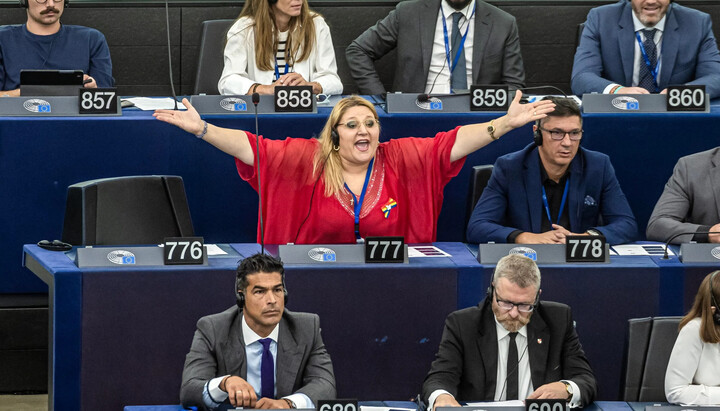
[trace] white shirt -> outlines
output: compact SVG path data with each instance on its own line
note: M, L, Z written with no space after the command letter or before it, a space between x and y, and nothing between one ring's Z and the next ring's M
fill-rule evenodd
M720 405L720 343L704 343L700 337L701 318L694 318L681 329L673 348L669 361L665 378L665 392L667 399L670 403L688 405Z
M637 17L633 11L631 14L633 19L634 31L639 34L643 42L646 40L645 35L639 30L648 29L656 29L654 40L656 46L657 64L657 80L659 85L662 57L661 51L662 45L662 40L665 22L667 13L654 27L646 27ZM640 50L640 47L635 36L633 36L634 44L634 56L632 84L633 87L638 86L640 79L640 66L646 64ZM607 94L614 87L619 85L615 83L612 83L605 88L603 93Z
M275 74L274 70L261 70L256 66L253 22L252 18L244 17L237 20L229 30L227 36L227 42L224 52L224 68L218 84L219 92L224 95L246 95L254 82L269 86L274 80ZM342 93L343 88L342 83L338 75L333 45L329 28L322 17L316 16L313 21L315 26L316 35L315 43L308 59L301 62L296 62L291 70L301 74L306 81L319 83L322 87L324 94L338 95Z
M518 332L515 341L517 347L518 357L518 393L519 399L527 399L535 390L532 383L527 340L527 326L523 326ZM507 360L510 340L509 333L494 316L496 326L496 330L498 345L498 360L494 401L505 401L507 396L507 388L505 383L507 376ZM575 408L581 406L581 394L579 388L576 383L570 380L560 380L570 384L573 391L573 396L568 407ZM430 411L434 409L434 403L438 396L442 394L451 394L445 390L435 390L428 399Z
M442 94L450 93L450 70L447 60L442 19L444 12L448 34L448 47L452 51L452 33L453 21L452 14L459 10L463 15L458 23L461 35L465 33L467 27L467 36L463 47L465 54L467 80L468 90L472 84L472 62L474 37L475 7L475 0L473 0L462 10L453 9L445 0L441 0L441 6L442 12L438 12L438 16L436 24L430 65L426 84L425 93ZM433 88L433 81L435 84Z
M271 333L266 337L261 337L252 330L247 323L243 314L242 321L242 329L245 348L247 367L246 381L254 388L258 399L262 397L260 396L261 388L261 370L263 345L258 341L263 338L270 338L272 341L269 348L273 357L274 373L274 379L276 382L277 368L277 344L280 324L277 324ZM210 380L207 384L207 393L209 393L210 398L204 395L205 404L210 408L214 408L227 399L228 393L219 388L219 385L226 376L221 376ZM283 397L291 400L299 408L315 408L312 402L305 394L299 393ZM275 387L275 394L277 391L277 384Z

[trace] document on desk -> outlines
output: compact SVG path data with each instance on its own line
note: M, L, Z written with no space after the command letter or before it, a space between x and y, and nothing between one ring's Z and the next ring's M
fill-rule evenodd
M525 407L524 401L520 400L511 400L507 401L499 401L477 402L471 402L467 403L467 406L476 407Z
M408 258L415 257L451 257L451 255L438 248L434 246L428 245L423 246L408 246Z
M665 252L665 244L624 244L622 245L616 245L612 247L618 255L623 256L629 255L646 256L663 256ZM668 255L672 257L676 254L668 247Z
M126 98L122 99L132 102L138 109L148 111L153 111L159 109L173 110L175 106L175 102L173 98L167 97L160 98L140 97L133 97L131 98ZM178 101L178 110L185 110L185 107Z

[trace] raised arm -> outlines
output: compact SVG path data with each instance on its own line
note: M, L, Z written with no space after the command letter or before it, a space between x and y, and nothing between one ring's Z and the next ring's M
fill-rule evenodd
M555 106L551 101L545 100L524 104L520 104L522 93L517 91L506 115L488 122L462 126L458 131L455 143L453 146L450 157L451 161L455 161L483 147L511 130L524 125L531 121L535 121L546 117L547 113L552 112ZM495 129L493 138L488 131L488 127L492 123Z
M207 124L207 130L205 134L202 138L206 141L222 151L235 157L244 163L251 166L254 164L254 154L245 132L241 130L229 129L217 127L203 121L198 113L185 97L181 102L187 109L186 111L164 110L156 110L153 116L159 120L163 121L176 126L196 136L201 135L205 129L205 124Z

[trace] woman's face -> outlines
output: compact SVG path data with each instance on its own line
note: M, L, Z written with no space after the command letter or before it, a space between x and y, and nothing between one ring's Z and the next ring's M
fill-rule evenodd
M291 17L295 17L300 15L303 3L304 0L277 0L277 2L272 5L273 11L276 18L283 18L281 19L286 20Z
M341 118L336 128L339 138L339 154L344 164L351 165L366 165L374 158L377 147L379 143L379 125L371 110L363 106L356 106L347 110Z

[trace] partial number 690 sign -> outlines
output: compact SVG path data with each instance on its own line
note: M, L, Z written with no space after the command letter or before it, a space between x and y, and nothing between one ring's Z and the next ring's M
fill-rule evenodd
M334 400L319 400L317 411L358 411L358 401L355 399L338 399Z
M313 101L312 86L277 86L275 89L275 112L313 112Z
M504 85L471 85L470 104L470 111L506 111L509 103L509 96L508 87Z
M566 262L605 262L607 255L606 241L604 237L600 236L566 236Z
M204 263L205 250L203 237L174 237L164 239L164 263L167 265L179 265L202 264Z
M79 90L79 114L117 114L118 102L117 93L115 88L106 88L84 89L85 88Z

